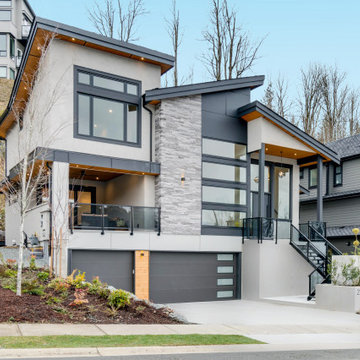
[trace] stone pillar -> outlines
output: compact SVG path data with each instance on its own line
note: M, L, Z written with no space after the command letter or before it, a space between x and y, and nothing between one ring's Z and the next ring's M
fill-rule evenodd
M55 274L64 277L67 275L67 252L69 236L69 164L61 162L54 162L52 168L51 208L52 224L52 243L53 247L52 252L54 259L53 261Z
M145 300L149 300L149 261L150 251L135 251L135 295L139 298Z

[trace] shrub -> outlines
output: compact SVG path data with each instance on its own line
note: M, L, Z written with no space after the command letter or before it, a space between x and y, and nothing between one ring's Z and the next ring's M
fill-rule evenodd
M35 271L37 269L36 264L36 257L35 255L31 255L30 263L29 267L31 271L32 270Z
M62 302L63 301L59 298L55 297L49 297L46 302L46 304L50 305L53 304L58 304Z
M60 278L55 278L48 284L48 288L54 289L53 290L57 293L62 294L63 297L67 296L68 292L69 287L70 289L70 285L64 279Z
M115 310L116 311L130 304L130 294L124 290L118 289L119 290L115 290L111 291L108 297L108 304L113 311Z
M4 272L3 276L9 278L16 278L17 276L17 271L15 270L10 269L6 269Z
M110 291L107 284L100 281L99 277L94 277L91 283L89 283L88 288L88 293L92 295L96 295L99 297L104 298L108 298Z
M6 263L8 267L16 269L17 267L17 261L14 259L8 259L7 258Z
M86 291L83 289L76 288L74 296L75 296L75 300L71 303L68 305L73 306L79 306L83 304L88 303L88 300L84 297L86 297Z
M85 276L85 272L82 273L76 269L67 277L66 281L68 284L77 288L87 288L89 284L89 283L86 282ZM78 273L74 278L74 276L77 270L78 272Z
M40 271L37 275L37 278L42 281L44 282L48 280L49 278L49 272L45 271L41 272Z
M34 279L30 280L23 280L22 285L22 291L25 293L33 295L42 296L45 294L44 291L44 286L40 285L39 284L36 280L37 279Z
M4 289L8 289L14 292L16 292L16 284L17 286L16 278L12 278L14 277L10 278L6 278L1 281L1 285Z

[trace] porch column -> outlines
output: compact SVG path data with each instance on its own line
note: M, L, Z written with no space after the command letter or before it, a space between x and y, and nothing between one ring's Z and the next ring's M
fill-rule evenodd
M320 155L318 155L317 160L317 221L319 222L323 222L323 188L322 190L323 184L323 164L322 159Z
M264 191L264 186L265 166L265 144L263 143L261 144L261 148L259 151L259 180L258 197L259 205L258 203L259 213L259 217L265 217L265 203L264 198L265 200Z
M61 162L53 162L52 169L51 210L52 222L52 249L54 272L59 276L67 276L67 251L69 236L69 206L68 208L69 200L69 164Z

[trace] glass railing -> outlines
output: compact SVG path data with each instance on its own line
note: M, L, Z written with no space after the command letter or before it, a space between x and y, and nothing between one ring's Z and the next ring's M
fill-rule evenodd
M286 219L282 219L266 218L256 217L258 218L248 218L244 219L243 224L243 239L254 239L259 241L257 242L261 242L264 240L275 240L276 243L280 239L290 239L290 230L291 220Z
M89 230L99 230L103 233L107 230L129 231L132 235L134 231L157 231L160 235L160 209L152 207L127 206L108 204L91 204L79 203L77 204L70 204L70 229L72 233L74 229Z
M321 284L325 281L325 277L320 273L320 267L316 269L313 272L309 274L309 293L308 300L311 300L315 295L316 289L316 285Z

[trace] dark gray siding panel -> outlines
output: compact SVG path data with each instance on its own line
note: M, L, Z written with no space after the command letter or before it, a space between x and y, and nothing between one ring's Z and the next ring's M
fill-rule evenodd
M324 201L324 220L327 224L327 226L342 226L358 224L359 223L360 205L360 197L354 197L354 198L329 201ZM311 221L316 221L316 204L301 204L300 207L300 223Z
M134 256L133 252L127 251L114 251L92 250L70 250L69 262L70 260L69 269L69 273L76 269L86 273L86 279L90 282L94 276L99 276L100 280L114 287L133 292L133 267Z
M239 294L236 286L238 279L237 255L234 254L234 261L217 261L217 253L184 253L152 252L150 256L150 300L155 302L166 303L180 302L201 301L226 300L225 298L217 298L217 291L233 290L234 296L229 299L235 299ZM234 282L234 286L217 286L217 278L233 278ZM217 266L233 266L234 271L233 274L217 274Z
M334 165L331 166L330 171L330 193L338 193L348 191L356 190L360 190L360 159L354 159L347 161L343 162L342 167L343 165L343 182L342 186L338 186L334 187L333 185L334 177Z
M227 141L237 142L247 144L247 123L243 120L239 119L237 115L237 109L250 101L250 89L243 89L241 90L202 95L202 135L205 137L215 138Z

